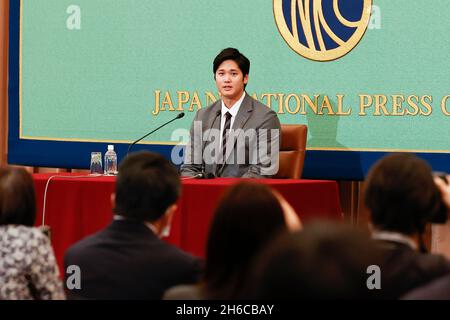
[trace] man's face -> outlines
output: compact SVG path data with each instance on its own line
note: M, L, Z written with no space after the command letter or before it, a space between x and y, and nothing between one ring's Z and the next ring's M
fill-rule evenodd
M248 81L248 75L244 76L238 65L235 61L231 60L226 60L220 64L217 70L215 75L216 85L222 98L232 100L238 100L242 95L244 90L244 86Z

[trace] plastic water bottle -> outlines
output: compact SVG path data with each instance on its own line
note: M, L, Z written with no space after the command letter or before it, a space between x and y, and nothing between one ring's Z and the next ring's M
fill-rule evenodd
M104 171L105 175L116 175L117 173L117 155L115 151L114 150L114 145L108 145L108 150L105 154L105 158L104 165L105 170Z

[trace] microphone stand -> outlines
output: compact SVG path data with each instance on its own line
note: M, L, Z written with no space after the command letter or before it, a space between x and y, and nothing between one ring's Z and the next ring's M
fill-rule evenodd
M127 151L127 157L132 147L137 143L143 139L147 137L151 134L155 132L163 127L176 120L184 117L184 112L183 112L179 114L175 117L175 118L167 122L155 129L148 133L142 137L131 143Z

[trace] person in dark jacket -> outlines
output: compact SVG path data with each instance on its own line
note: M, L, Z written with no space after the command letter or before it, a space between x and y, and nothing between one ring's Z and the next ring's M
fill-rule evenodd
M160 299L166 289L178 284L194 283L198 280L201 270L201 264L199 260L160 239L167 231L176 208L176 202L179 196L181 184L176 168L163 157L154 153L140 152L128 156L121 164L116 184L114 220L107 228L82 240L69 248L64 257L65 270L70 266L77 266L80 271L80 286L67 291L69 299Z
M383 285L382 296L389 299L395 299L413 289L445 275L450 272L450 262L442 256L428 253L423 239L426 223L444 223L447 219L449 209L447 206L439 186L433 177L431 168L424 160L412 154L401 153L388 155L376 163L370 171L366 180L365 199L365 204L370 211L373 237L384 251L384 260L381 272Z

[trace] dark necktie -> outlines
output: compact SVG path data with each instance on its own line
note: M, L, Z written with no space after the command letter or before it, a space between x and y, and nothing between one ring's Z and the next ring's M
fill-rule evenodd
M223 162L225 165L226 155L226 147L227 139L229 135L230 125L231 127L231 121L232 115L228 112L226 112L225 115L225 121L224 128L222 134L222 148Z

